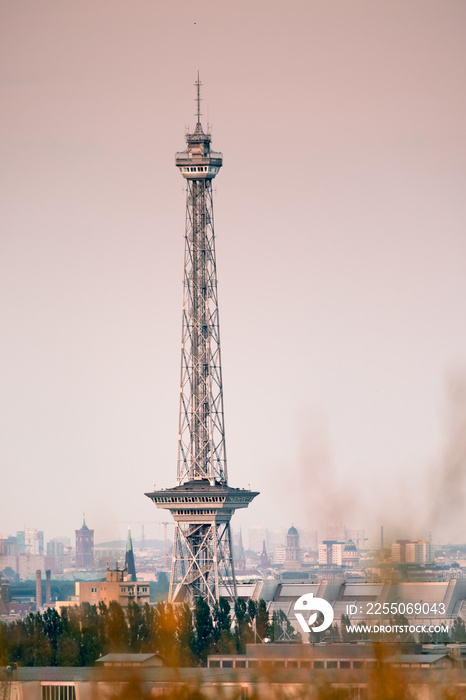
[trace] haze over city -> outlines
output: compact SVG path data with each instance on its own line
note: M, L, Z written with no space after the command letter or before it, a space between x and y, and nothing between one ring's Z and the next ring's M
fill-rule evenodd
M203 84L202 121L212 125L212 146L224 154L224 165L214 185L229 483L262 492L246 513L233 516L233 528L255 524L317 528L334 520L376 531L382 523L398 536L427 537L430 531L464 542L464 464L466 456L465 198L465 5L461 2L303 2L171 3L82 1L76 6L28 0L0 4L0 78L4 95L0 134L1 207L0 318L2 533L36 526L51 536L71 533L81 524L83 510L98 539L109 540L125 533L125 521L162 519L143 493L175 483L179 379L185 195L173 153L184 148L185 126L195 124L194 84L198 69Z

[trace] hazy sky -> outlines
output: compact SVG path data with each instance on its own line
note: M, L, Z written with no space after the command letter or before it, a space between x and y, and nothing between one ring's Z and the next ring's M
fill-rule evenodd
M381 523L408 536L423 536L431 529L465 541L464 475L466 471L466 234L466 3L462 0L283 0L216 1L120 0L0 0L0 76L2 99L0 122L0 387L1 533L37 526L49 537L71 533L81 524L83 512L98 541L124 535L127 522L164 520L143 492L175 483L178 411L185 198L183 179L174 165L174 152L184 148L185 126L195 126L194 82L199 68L203 87L203 121L213 124L213 148L224 153L224 167L216 179L215 208L226 423L230 484L262 491L247 513L234 516L233 528L257 524L318 528L331 519L376 529ZM146 536L161 535L161 529L146 527Z

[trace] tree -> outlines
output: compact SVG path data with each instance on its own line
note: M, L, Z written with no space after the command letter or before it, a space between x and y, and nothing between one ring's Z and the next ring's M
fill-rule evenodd
M155 610L147 603L145 603L142 609L143 620L141 632L142 637L141 644L141 652L145 653L155 651L157 642L155 620Z
M61 633L58 640L57 649L57 665L62 666L79 666L81 662L80 656L82 639L81 632L81 623L79 610L77 606L62 608L61 617Z
M72 636L68 634L64 634L58 639L57 658L57 666L80 666L80 646Z
M128 627L122 607L117 601L110 601L108 607L107 635L108 639L110 652L126 652L128 649Z
M44 633L50 642L52 654L51 665L53 666L57 665L57 656L59 639L62 634L63 625L61 617L55 609L48 608L43 615L43 619Z
M214 604L212 613L214 625L213 638L216 652L220 654L230 654L235 653L236 649L235 640L231 630L231 607L229 602L226 598L220 597L218 602Z
M213 626L210 608L204 598L200 597L196 599L194 611L194 624L196 640L196 653L201 663L205 665L207 661L207 656L213 641Z
M80 646L80 651L81 665L86 666L93 665L98 658L106 652L106 643L104 627L101 623L100 616L96 605L92 605L89 603L82 603L80 610L82 640Z
M218 602L215 602L212 613L214 624L214 639L217 641L222 630L231 631L231 609L229 601L225 597L220 597Z
M0 666L6 666L8 662L9 658L8 630L8 626L4 623L0 621Z
M196 641L194 631L193 620L191 611L188 605L185 603L178 607L176 612L177 628L176 634L179 647L179 665L184 667L196 665Z
M141 647L144 635L144 618L142 610L140 606L134 602L130 602L127 610L128 632L128 641L129 651L133 653L138 653L141 651Z
M454 621L451 631L451 641L454 643L466 643L466 627L465 623L463 619L458 616Z
M179 650L178 641L176 636L177 626L177 622L173 607L170 603L161 602L157 604L155 611L153 633L156 639L157 649L164 658L168 666L177 666L179 658Z
M267 638L271 638L272 634L270 626L269 617L266 604L264 600L260 598L259 602L256 620L256 628L257 634L261 641L263 641Z
M251 598L248 601L247 607L247 611L250 621L254 621L257 615L258 611L258 603Z
M237 652L242 654L245 653L246 648L246 644L254 641L254 636L250 625L251 619L247 611L247 606L245 600L241 598L237 598L234 607L236 620L235 633Z

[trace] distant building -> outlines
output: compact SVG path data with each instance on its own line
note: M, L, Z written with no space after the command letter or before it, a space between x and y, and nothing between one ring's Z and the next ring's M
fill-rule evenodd
M48 541L46 546L47 556L53 558L55 562L55 574L63 573L64 569L69 565L68 558L69 560L69 545L65 546L64 538L56 538Z
M297 529L293 526L289 528L287 535L286 551L285 568L291 570L298 570L301 566L301 550L299 544L299 535Z
M16 558L16 569L14 569L22 580L35 576L37 570L46 571L44 570L49 569L55 574L54 561L53 557L47 557L42 555L24 554L20 554Z
M359 555L354 543L351 539L346 543L333 540L325 540L318 546L318 562L319 566L338 566L336 567L347 566L356 567L359 563Z
M397 540L392 546L392 562L399 563L427 564L432 562L431 547L429 542L417 540Z
M79 604L87 602L93 605L98 605L101 601L107 605L112 601L117 601L122 607L126 608L130 602L132 602L142 605L150 602L150 583L147 581L139 582L131 580L126 570L119 570L118 568L114 570L107 570L106 581L102 582L75 582L75 604Z
M356 545L350 538L346 543L343 549L342 556L342 564L344 567L355 568L359 568L360 558Z
M18 553L25 553L25 531L17 531L16 535L17 549Z
M273 560L274 564L284 564L286 560L286 547L284 546L278 546L274 548L274 553Z
M43 531L39 531L36 529L30 528L22 531L18 531L16 536L17 548L19 554L42 555L44 554L44 535Z
M332 548L334 544L337 544L336 540L324 540L318 547L318 562L319 566L326 566L332 564Z
M76 569L92 569L94 566L94 530L89 529L87 526L84 517L82 526L80 529L75 531L76 541Z
M17 542L16 537L5 537L0 538L0 556L16 556L18 552L17 546Z

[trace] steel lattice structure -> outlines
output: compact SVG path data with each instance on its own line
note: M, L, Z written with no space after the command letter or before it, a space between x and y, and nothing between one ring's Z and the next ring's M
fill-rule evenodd
M198 478L215 479L221 483L226 483L227 479L220 341L212 193L212 180L187 180L187 197L182 338L178 465L177 472L177 482Z
M197 597L202 596L212 604L222 595L237 598L230 525L230 519L236 508L246 508L258 492L228 487L227 475L218 301L212 190L212 182L223 163L222 154L211 150L211 136L202 129L200 107L200 80L196 83L197 123L194 132L186 134L187 150L176 154L176 163L187 183L181 362L177 479L176 487L146 494L158 507L170 510L175 520L175 528L169 599L172 603L185 599L192 605Z

